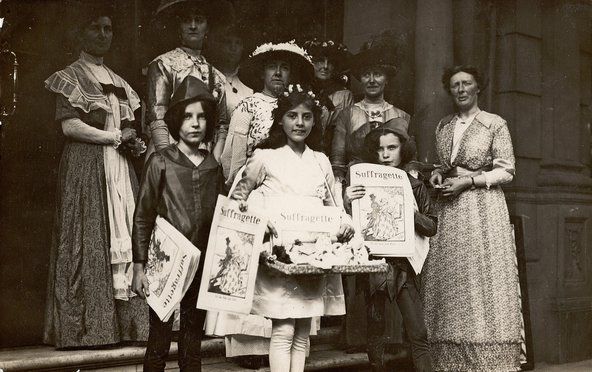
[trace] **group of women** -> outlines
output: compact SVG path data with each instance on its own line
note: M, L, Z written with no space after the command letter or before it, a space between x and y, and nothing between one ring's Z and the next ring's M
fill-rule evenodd
M133 125L141 100L129 84L102 63L113 36L110 13L98 8L78 20L80 58L48 78L44 85L56 96L56 117L67 140L60 163L54 235L52 239L44 341L61 349L118 344L129 341L147 341L144 370L163 371L172 336L172 321L162 322L144 301L148 288L144 271L150 237L157 216L164 217L204 253L217 194L227 194L243 209L280 197L288 197L302 205L333 205L345 207L336 239L347 242L355 233L346 209L366 192L362 185L348 185L349 166L361 162L373 162L404 169L416 153L408 132L410 115L386 101L383 92L396 73L396 55L385 45L368 44L352 57L343 45L327 40L310 40L300 46L293 42L263 43L247 59L243 58L242 24L216 25L229 16L230 3L219 1L164 0L156 13L162 23L178 34L180 46L155 58L149 65L145 123L147 137L141 137ZM347 346L367 348L372 370L386 370L385 344L409 339L414 368L419 371L519 371L521 318L511 228L501 184L511 181L516 167L507 123L499 116L479 109L479 95L485 84L478 70L468 66L457 66L445 71L442 81L457 110L436 124L436 144L439 162L426 183L409 175L416 201L415 224L418 234L431 238L431 248L421 275L416 275L406 259L389 260L389 273L345 277L335 276L308 278L277 277L262 266L258 273L252 315L210 314L195 308L204 259L180 306L179 363L182 371L200 371L201 337L205 326L206 334L226 336L227 356L269 355L271 371L303 371L308 347L308 336L318 330L318 316L345 315L343 339ZM347 70L360 82L364 97L356 103L340 73ZM147 156L140 185L129 157ZM211 35L207 48L216 68L202 55L206 35ZM436 200L431 201L427 185L433 187Z

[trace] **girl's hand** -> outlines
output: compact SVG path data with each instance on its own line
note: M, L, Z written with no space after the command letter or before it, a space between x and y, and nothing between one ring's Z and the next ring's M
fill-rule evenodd
M442 183L442 174L438 173L440 172L436 172L432 174L429 180L429 184L430 183L432 187L440 186Z
M267 228L266 233L270 234L271 235L276 238L278 237L278 234L276 229L272 223L272 222L268 220L267 224Z
M364 186L360 185L352 185L347 187L345 191L344 202L348 205L350 205L352 201L361 198L366 194Z
M346 242L352 239L354 235L355 231L353 227L351 225L347 224L341 224L340 228L336 235L338 241L341 242Z
M471 186L471 179L467 177L463 177L459 178L449 178L445 180L442 184L443 188L441 188L442 195L446 197L456 197L462 192L467 189Z
M238 205L239 211L244 212L242 213L247 212L248 208L248 204L247 203L245 200L240 200L239 202L238 200Z
M149 284L146 276L144 270L144 263L134 263L133 270L132 291L137 294L140 298L144 299L149 296Z

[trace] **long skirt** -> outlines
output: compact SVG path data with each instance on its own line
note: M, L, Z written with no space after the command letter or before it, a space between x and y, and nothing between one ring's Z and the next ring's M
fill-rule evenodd
M503 192L500 187L494 187L489 190L482 188L464 191L456 198L441 198L438 202L438 234L430 240L431 246L423 272L425 318L435 371L513 371L519 369L519 359L521 316L518 291L519 287L512 234L507 208Z
M49 264L49 274L45 321L44 342L60 348L73 347L88 347L118 343L124 341L147 341L149 324L148 317L148 305L137 296L127 301L114 300L109 247L109 228L103 155L103 148L99 145L71 142L66 144L60 163L57 192L57 203ZM134 195L138 189L138 183L130 163L130 174Z

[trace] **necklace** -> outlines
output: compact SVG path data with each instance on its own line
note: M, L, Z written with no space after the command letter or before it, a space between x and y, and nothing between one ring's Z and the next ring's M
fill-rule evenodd
M233 85L235 81L238 72L238 68L228 75L224 75L226 76L226 80L232 89L232 92L236 94L238 93L238 89Z

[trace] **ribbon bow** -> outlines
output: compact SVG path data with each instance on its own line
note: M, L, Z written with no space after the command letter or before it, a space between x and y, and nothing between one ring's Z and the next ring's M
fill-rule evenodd
M119 87L115 86L112 84L105 84L101 83L102 90L105 95L108 95L109 93L113 93L117 98L122 99L127 99L127 94L124 88Z

